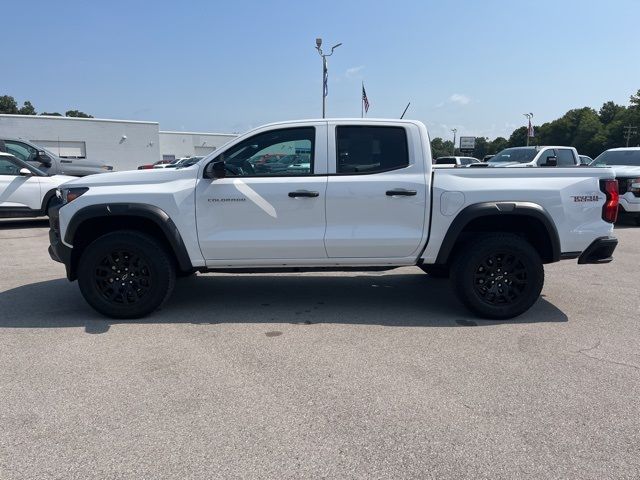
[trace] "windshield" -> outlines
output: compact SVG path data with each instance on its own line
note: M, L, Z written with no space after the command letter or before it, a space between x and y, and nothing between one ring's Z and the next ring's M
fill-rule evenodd
M537 148L506 148L489 159L487 163L492 164L510 162L523 163L527 163L532 161L538 153Z
M608 165L631 166L640 166L640 149L636 150L609 150L604 152L593 161L592 165Z

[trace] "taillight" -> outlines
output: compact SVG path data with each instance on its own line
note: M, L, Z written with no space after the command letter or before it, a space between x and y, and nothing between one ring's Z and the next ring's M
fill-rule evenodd
M601 180L600 185L601 190L607 197L602 209L602 217L606 222L613 223L617 220L619 199L618 186L618 181L614 179L609 179L607 180Z

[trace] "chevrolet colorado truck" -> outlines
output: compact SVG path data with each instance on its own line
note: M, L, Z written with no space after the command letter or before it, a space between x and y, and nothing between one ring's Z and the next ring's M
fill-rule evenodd
M407 120L325 119L270 124L246 133L188 167L111 173L74 180L61 186L58 205L50 213L50 256L65 264L68 280L78 280L80 291L88 303L99 312L113 318L137 318L153 312L168 299L177 277L198 272L252 272L330 270L382 270L415 265L429 273L448 276L460 301L479 317L507 319L525 312L537 301L544 282L544 264L575 258L580 264L610 262L618 241L611 235L618 207L617 184L611 169L539 168L433 169L428 129L420 122ZM304 169L256 172L255 164L266 155L308 155L308 166Z

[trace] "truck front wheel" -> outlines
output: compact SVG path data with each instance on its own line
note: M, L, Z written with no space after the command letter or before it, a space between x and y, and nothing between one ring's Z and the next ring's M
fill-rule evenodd
M471 311L481 317L493 319L508 319L520 315L529 309L538 299L544 283L544 268L538 252L525 240L514 234L504 233L484 234L468 245L467 249L459 252L453 263L451 270L452 285L458 298Z
M159 308L169 296L175 284L176 273L173 261L163 246L151 236L135 231L117 231L105 235L92 242L83 252L80 259L77 272L79 285L83 297L99 313L112 318L126 319L143 317Z

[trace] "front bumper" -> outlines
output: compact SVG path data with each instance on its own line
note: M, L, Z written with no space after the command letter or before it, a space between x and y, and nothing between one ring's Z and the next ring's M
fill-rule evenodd
M59 217L59 210L62 206L61 200L57 198L54 198L49 209L49 218L50 228L49 233L50 245L48 248L49 255L53 260L64 264L66 269L67 278L70 280L74 280L76 278L71 278L71 266L72 248L69 247L63 244L60 236Z
M618 243L617 239L613 237L600 237L592 242L584 251L580 256L578 260L578 264L598 264L611 262L613 259L612 255Z

